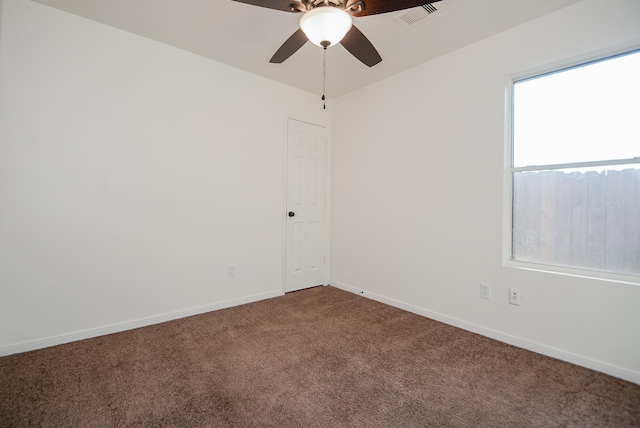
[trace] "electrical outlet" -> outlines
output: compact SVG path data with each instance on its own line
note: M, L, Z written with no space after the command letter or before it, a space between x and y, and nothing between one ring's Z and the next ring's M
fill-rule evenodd
M491 299L491 289L490 285L480 283L480 297L486 299Z
M235 266L228 266L227 272L227 276L230 277L235 277L236 275L236 270Z
M509 291L509 303L515 305L521 305L521 291L518 289L510 288Z

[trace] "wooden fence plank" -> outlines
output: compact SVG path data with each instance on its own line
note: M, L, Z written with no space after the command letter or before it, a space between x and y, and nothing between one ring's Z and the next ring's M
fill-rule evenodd
M563 173L552 171L540 173L540 183L541 187L540 192L541 197L540 216L540 254L539 261L543 263L556 264L556 223L557 219L556 212L556 201L557 197L556 188L557 177Z
M572 172L567 174L571 185L570 195L562 195L562 197L567 197L571 202L570 235L570 266L588 268L588 180L585 174L578 172Z
M625 273L640 275L640 168L634 169L626 169L620 172L623 176L624 220L624 241L622 244L623 248L624 268Z
M606 182L606 172L599 172L591 171L586 174L589 186L588 197L588 246L587 251L588 255L587 264L587 268L598 270L606 270L606 264Z
M562 266L571 266L571 229L572 207L572 199L571 195L572 189L572 184L571 175L564 173L558 175L556 183L556 227L555 246L556 250L555 257L555 264Z
M621 244L624 240L624 208L623 175L614 170L609 170L606 175L606 267L607 271L618 272L624 271L624 248Z

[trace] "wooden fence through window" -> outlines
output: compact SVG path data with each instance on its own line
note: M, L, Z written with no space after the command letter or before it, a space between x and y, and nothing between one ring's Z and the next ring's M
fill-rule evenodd
M633 275L640 275L640 168L628 168L621 170L612 170L579 172L547 171L514 173L513 182L514 195L513 210L513 256L515 260Z

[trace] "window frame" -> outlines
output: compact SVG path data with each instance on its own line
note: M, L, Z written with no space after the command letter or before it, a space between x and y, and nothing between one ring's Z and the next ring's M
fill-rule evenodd
M542 171L575 168L582 168L636 164L640 166L640 157L624 159L527 166L514 167L514 85L519 82L569 70L634 53L640 53L640 44L637 43L611 48L534 68L508 76L504 92L504 115L505 119L504 144L504 185L503 194L504 198L503 209L503 266L517 269L607 281L636 285L640 285L640 276L614 273L583 268L561 266L536 262L517 260L513 258L513 207L514 195L513 178L515 173L529 171Z

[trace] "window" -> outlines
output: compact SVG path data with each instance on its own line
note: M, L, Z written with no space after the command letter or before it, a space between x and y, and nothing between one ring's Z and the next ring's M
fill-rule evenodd
M635 276L640 276L640 51L634 51L560 70L515 81L512 88L512 161L510 171L512 188L511 219L511 260L522 262Z

